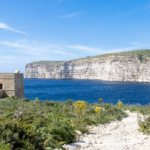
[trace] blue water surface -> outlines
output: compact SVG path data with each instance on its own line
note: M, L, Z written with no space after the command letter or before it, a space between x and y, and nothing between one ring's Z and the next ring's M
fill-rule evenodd
M45 100L64 101L68 99L77 100L82 100L86 101L90 103L94 103L98 102L98 98L103 98L104 103L105 102L114 103L114 104L118 102L118 99L122 101L126 104L136 104L138 103L143 105L148 104L150 103L150 83L146 83L116 82L109 82L98 80L62 80L42 79L24 79L25 94L26 98L28 98L32 100L36 98L37 96L40 100L44 101Z

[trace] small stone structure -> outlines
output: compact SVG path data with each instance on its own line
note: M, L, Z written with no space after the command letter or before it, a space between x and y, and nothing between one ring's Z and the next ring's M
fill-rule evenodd
M0 96L1 98L6 97L13 96L23 99L21 98L25 98L24 89L23 74L18 72L19 73L0 73Z

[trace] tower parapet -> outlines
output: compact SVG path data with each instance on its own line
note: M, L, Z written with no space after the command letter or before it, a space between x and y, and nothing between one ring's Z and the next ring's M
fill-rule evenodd
M0 96L1 98L4 97L14 96L23 99L21 98L25 98L24 89L23 74L21 73L0 73Z

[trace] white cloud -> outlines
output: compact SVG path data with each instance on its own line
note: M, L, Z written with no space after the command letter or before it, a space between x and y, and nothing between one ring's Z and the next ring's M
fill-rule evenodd
M81 13L78 12L74 13L62 16L64 18L68 18L76 16L80 14Z
M93 56L94 55L98 55L106 53L120 52L134 50L142 48L146 46L144 45L139 42L132 42L132 46L123 48L109 49L104 49L91 47L79 45L73 45L55 44L47 44L43 43L39 44L39 42L34 41L29 43L25 40L19 40L21 41L11 42L6 41L0 42L0 46L1 45L5 46L5 48L17 53L31 55L31 56L45 58L43 57L49 58L47 57L54 55L52 54L64 55L64 57L70 56L75 57L73 56L79 57L80 53L81 55L82 56L89 55Z
M145 45L139 42L131 42L131 43L133 46L123 48L119 48L115 49L107 50L106 53L110 53L121 52L129 51L142 49L143 48L147 46L150 47L147 45Z
M69 48L80 50L92 52L101 52L101 49L94 48L85 46L78 45L72 46L74 45L66 46Z
M27 34L27 33L20 31L10 27L6 24L4 23L0 23L0 28L9 30L15 32L22 33L23 34Z
M86 53L89 55L93 55L91 56L98 55L108 53L124 52L127 51L137 50L141 49L145 47L150 47L147 45L145 45L139 42L133 42L129 43L133 45L131 46L122 48L108 49L96 48L84 46L78 45L70 45L66 47L73 49L74 49L78 51L81 50L79 51L84 51L84 55Z
M24 45L23 45L18 42L10 43L12 42L3 41L5 42L0 43L1 44L5 45L16 48L26 48L28 46Z
M136 45L141 45L143 43L137 42L131 42L131 44Z
M75 58L74 53L70 52L69 51L64 45L60 44L54 44L40 43L35 41L31 42L29 42L25 40L20 40L18 41L13 42L11 41L0 41L0 49L2 49L0 59L1 59L0 66L3 62L4 66L4 70L2 71L0 67L0 72L14 72L17 69L21 70L21 72L24 72L26 63L29 63L37 61L50 61L67 60Z
M21 40L17 41L13 41L15 42L9 41L0 41L0 48L1 54L0 58L1 62L0 64L3 63L6 71L4 72L7 72L11 70L11 72L17 69L17 68L23 70L22 73L26 64L35 61L49 60L53 61L58 60L69 60L86 57L87 56L94 56L107 53L121 52L124 51L136 50L148 47L150 46L149 44L145 45L139 42L133 42L129 44L133 44L132 45L128 47L112 49L105 49L92 47L80 45L68 45L60 43L56 44L42 43L40 43L36 41L29 42L25 40Z
M37 57L40 57L40 55L42 59L42 57L46 57L46 58L51 54L69 55L73 55L73 53L68 52L64 47L63 45L59 45L59 44L57 45L53 44L55 45L42 44L38 44L34 41L31 43L26 42L28 41L20 40L22 41L11 42L5 41L0 43L0 44L10 48L13 49L13 53L14 52L30 55Z

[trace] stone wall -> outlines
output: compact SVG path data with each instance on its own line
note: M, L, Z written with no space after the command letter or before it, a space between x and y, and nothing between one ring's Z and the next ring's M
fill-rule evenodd
M7 74L9 73L0 73L0 83L4 84L3 85L3 96L6 97L15 95L15 89L14 74L12 73Z
M25 98L24 89L24 83L23 78L23 74L19 73L17 73L13 74L15 75L15 96L21 98Z
M23 77L23 74L6 73L0 73L0 84L3 84L3 89L1 91L3 90L3 97L14 96L21 98L24 98L25 97L24 93L24 89L23 80L22 81Z

